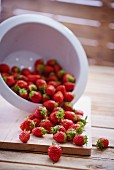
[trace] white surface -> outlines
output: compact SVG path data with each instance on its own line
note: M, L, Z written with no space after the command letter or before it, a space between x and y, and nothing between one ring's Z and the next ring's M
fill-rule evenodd
M11 66L16 64L21 67L27 67L32 68L33 61L40 56L46 60L53 58L57 59L58 61L66 71L72 74L76 77L76 84L75 88L73 92L75 95L75 99L71 102L74 104L80 98L84 91L87 82L88 70L88 65L86 55L83 48L78 40L70 30L61 24L47 17L39 15L28 14L26 15L22 15L11 18L1 23L0 28L0 63L7 63ZM0 92L3 97L9 102L15 106L25 111L32 112L38 105L25 100L16 95L14 92L9 89L0 76Z

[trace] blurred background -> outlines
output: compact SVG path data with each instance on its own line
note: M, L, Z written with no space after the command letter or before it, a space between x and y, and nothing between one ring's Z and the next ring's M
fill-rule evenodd
M78 37L82 44L86 52L88 59L90 65L114 66L114 0L1 0L1 9L0 22L1 22L8 18L12 16L17 15L32 13L44 15L52 18L62 23L66 26Z

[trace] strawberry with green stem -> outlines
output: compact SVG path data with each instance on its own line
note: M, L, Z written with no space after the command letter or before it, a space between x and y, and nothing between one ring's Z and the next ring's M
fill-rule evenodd
M30 138L30 133L27 131L22 131L19 136L19 138L23 143L27 143Z
M60 146L54 143L53 142L52 147L51 145L48 149L48 155L52 161L56 162L59 161L60 158L62 154L62 150Z
M36 118L41 119L45 118L47 115L47 111L46 107L41 105L42 106L39 106L35 109L34 114Z
M60 111L55 111L50 114L49 118L53 124L58 124L61 120L62 119L64 118L64 111L58 110Z
M29 97L30 101L34 102L35 103L40 103L42 100L42 94L40 92L34 91L33 90L29 92Z
M46 107L48 111L54 111L52 110L58 106L58 103L53 100L47 100L49 101L45 101L43 104L43 106L45 106Z
M109 144L109 140L105 138L99 138L97 141L97 142L96 146L102 150L103 149L107 148Z
M58 131L57 133L53 135L53 138L56 142L61 143L65 143L67 138L66 133L61 131Z
M45 132L47 132L45 128L41 127L37 127L33 129L32 130L32 134L37 137L41 137L47 133Z
M51 133L54 134L55 134L59 131L66 132L66 129L61 125L57 125L51 128Z
M82 146L86 144L87 146L88 138L86 135L82 135L78 134L80 135L75 135L75 137L73 139L73 143L78 146Z
M25 99L28 99L28 93L27 89L21 88L23 89L19 89L18 94L19 92L19 96Z

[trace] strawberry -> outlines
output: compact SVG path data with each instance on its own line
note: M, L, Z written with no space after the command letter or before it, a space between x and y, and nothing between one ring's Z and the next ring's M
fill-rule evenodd
M11 69L11 72L14 73L20 73L20 71L21 71L19 67L15 66L14 65Z
M57 125L51 128L51 133L54 134L58 132L59 131L66 132L66 129L61 125Z
M65 82L64 85L66 89L66 91L73 91L75 86L75 83L69 82Z
M20 124L20 128L22 131L26 130L27 131L31 131L35 126L34 122L32 120L28 119L26 120Z
M48 148L48 154L51 160L55 162L57 162L60 158L62 154L62 150L61 147L56 144L53 145Z
M44 64L44 60L41 58L39 59L37 59L34 64L34 67L37 68L37 65L42 64Z
M78 146L84 146L82 145L87 144L88 140L88 138L85 134L85 136L83 135L75 135L75 137L73 139L73 143Z
M54 111L57 111L64 112L64 109L60 107L56 107L52 110Z
M55 92L55 90L56 90L54 86L50 85L47 85L45 92L50 96L53 96Z
M51 127L53 127L53 125L51 121L47 119L43 119L40 124L40 127L44 127L47 131L47 133L51 133Z
M45 74L47 75L52 72L54 71L53 67L48 65L45 65Z
M37 91L37 86L36 85L31 83L30 85L29 83L27 89L30 91Z
M30 138L30 133L26 131L22 131L19 136L19 138L23 143L27 143Z
M71 111L66 111L64 112L65 114L65 119L68 119L73 121L74 122L78 121L77 120L77 117L75 113Z
M65 119L61 120L61 125L64 126L64 127L67 131L72 124L73 126L73 121L68 119Z
M32 91L34 90L30 91L29 96L30 101L35 102L33 103L38 103L42 101L42 96L40 92L34 91Z
M53 111L54 108L58 106L57 102L56 102L52 100L49 100L45 102L44 101L43 106L44 106L48 109L46 110Z
M41 75L45 73L45 65L43 64L37 64L35 68L35 71L39 74Z
M66 73L63 77L63 82L70 82L74 83L75 81L75 80L74 76L68 73Z
M83 117L84 113L82 110L78 110L74 109L75 114L80 115L82 115Z
M73 105L69 102L64 102L63 106L62 106L65 111L73 111Z
M51 59L47 61L47 65L54 66L56 63L57 65L57 60L53 59Z
M16 93L18 93L20 88L18 87L20 86L15 85L10 88Z
M25 99L28 99L28 93L26 89L22 88L23 89L19 89L19 96L20 96Z
M74 99L74 95L70 92L66 92L65 95L65 101L70 102Z
M59 64L55 64L53 67L54 67L54 71L57 73L62 69L60 65Z
M49 85L51 85L55 87L56 89L57 85L57 82L53 81L49 81L48 84Z
M37 118L34 118L33 121L35 125L35 127L38 127L40 125L41 119Z
M15 79L20 80L22 80L26 82L28 81L28 78L25 76L21 74L18 74L17 78ZM13 77L15 73L16 74L15 72L13 75Z
M28 115L27 118L28 119L33 120L35 117L34 113L32 113Z
M39 90L44 91L46 88L47 84L45 80L39 79L36 81L36 85Z
M84 131L84 125L79 124L81 123L77 123L72 125L71 125L68 130L73 129L75 130L76 134L82 134Z
M64 85L59 85L58 87L57 85L56 91L61 91L64 96L66 93L66 89Z
M0 73L4 73L2 72L6 73L9 73L10 71L10 67L6 64L0 64Z
M63 112L59 110L60 111L55 111L51 113L49 117L52 123L55 124L59 123L62 118L63 120L64 116L64 110Z
M35 109L34 114L36 118L40 119L45 118L47 114L47 110L46 107L45 107L41 105L42 106L37 106L39 107Z
M21 70L21 74L25 76L29 76L27 75L31 74L31 72L28 68L24 68Z
M26 81L22 80L18 80L16 83L16 85L20 87L21 88L25 88L26 90L28 85Z
M42 127L37 127L33 129L32 130L32 134L37 137L41 137L46 134L46 129Z
M97 141L97 142L96 146L102 150L102 149L107 148L109 144L109 140L105 138L99 138Z
M57 76L60 80L64 75L65 74L66 74L65 70L62 69L57 72L56 73Z
M61 91L56 92L53 96L53 100L59 104L60 105L63 103L64 99L64 97Z
M75 135L76 135L76 131L75 130L70 128L70 130L69 128L66 132L67 138L68 141L72 141Z
M8 76L4 77L4 79L7 85L11 87L12 86L15 84L15 80L14 80L13 76Z
M46 102L46 101L50 100L50 96L48 94L44 93L42 96L42 102Z
M30 74L27 76L28 80L29 81L35 83L36 83L37 80L41 78L41 76L37 74L31 75L33 74Z
M67 139L66 133L61 131L58 131L57 133L53 135L53 139L57 142L59 143L63 143L66 142L66 137Z
M58 79L56 75L49 75L47 79L49 81L58 81Z

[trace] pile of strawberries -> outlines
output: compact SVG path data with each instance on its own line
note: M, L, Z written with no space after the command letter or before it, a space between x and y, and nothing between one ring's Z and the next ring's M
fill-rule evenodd
M39 59L35 61L34 66L34 70L32 70L32 71L27 68L20 69L19 67L15 66L14 65L11 69L7 64L0 64L0 72L4 80L7 84L16 94L25 99L35 103L42 103L46 101L51 99L55 101L60 105L64 102L70 102L74 99L74 95L72 94L73 88L74 90L76 80L74 76L71 74L66 72L61 66L55 59L51 59L49 60L45 63L43 59Z
M56 162L58 161L62 153L62 150L58 143L64 143L70 141L75 145L80 146L86 145L88 141L88 137L82 133L85 131L85 126L87 122L87 117L84 118L84 111L74 109L71 102L74 98L73 92L76 82L76 78L71 74L66 72L60 65L56 60L52 59L49 60L45 63L43 59L38 59L34 64L34 70L32 71L27 68L20 69L19 67L15 66L11 68L6 64L0 64L0 72L3 78L6 83L16 94L25 99L32 102L37 103L41 103L33 113L29 114L27 118L20 125L21 132L19 138L23 143L27 143L31 135L33 135L38 138L43 136L46 134L53 134L53 139L56 143L48 148L48 154L51 159ZM97 142L97 147L102 149L108 147L109 143L108 139L103 138L99 138Z

